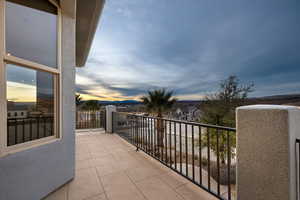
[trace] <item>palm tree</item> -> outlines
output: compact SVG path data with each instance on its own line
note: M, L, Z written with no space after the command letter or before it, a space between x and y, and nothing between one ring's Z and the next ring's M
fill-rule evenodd
M81 98L80 94L76 94L75 97L76 106L80 105L82 102L82 96Z
M164 89L157 89L159 90L148 91L147 95L142 97L141 99L145 105L148 112L149 112L155 115L159 118L157 121L157 127L156 125L158 135L157 140L157 142L158 146L163 147L164 133L164 128L163 121L162 116L163 118L163 113L171 109L175 102L177 101L176 98L172 98L173 94L173 92L172 91L168 91Z

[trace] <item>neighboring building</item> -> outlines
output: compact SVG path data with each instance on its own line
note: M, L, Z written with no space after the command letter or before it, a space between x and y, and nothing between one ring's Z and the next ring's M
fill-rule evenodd
M75 104L74 100L75 88L75 66L84 67L105 0L0 0L0 128L0 200L36 200L41 199L75 177ZM18 118L13 123L11 118Z
M170 113L169 111L168 117L172 119L180 120L191 121L198 121L200 118L201 113L200 109L195 106L181 105L183 106L175 107Z

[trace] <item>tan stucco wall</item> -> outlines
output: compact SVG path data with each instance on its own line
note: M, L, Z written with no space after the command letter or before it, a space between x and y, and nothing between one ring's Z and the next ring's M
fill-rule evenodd
M295 199L295 167L295 138L300 136L300 109L290 106L275 106L258 105L254 106L248 106L237 108L237 191L238 199L243 200L288 200Z

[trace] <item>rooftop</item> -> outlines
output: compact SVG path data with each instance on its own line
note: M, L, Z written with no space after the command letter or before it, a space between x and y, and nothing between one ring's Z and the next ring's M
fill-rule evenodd
M216 199L208 193L161 164L141 151L136 152L135 147L130 144L115 134L107 134L103 131L93 131L88 132L76 132L76 169L74 180L65 185L45 198L45 200L138 200L212 200Z

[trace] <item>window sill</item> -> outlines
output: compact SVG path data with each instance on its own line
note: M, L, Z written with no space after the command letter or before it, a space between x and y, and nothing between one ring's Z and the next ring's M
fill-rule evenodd
M61 140L61 138L58 138L54 136L50 136L48 137L47 137L24 143L11 146L3 148L2 151L0 149L0 158L2 158L16 153L30 149L44 145L56 142Z

